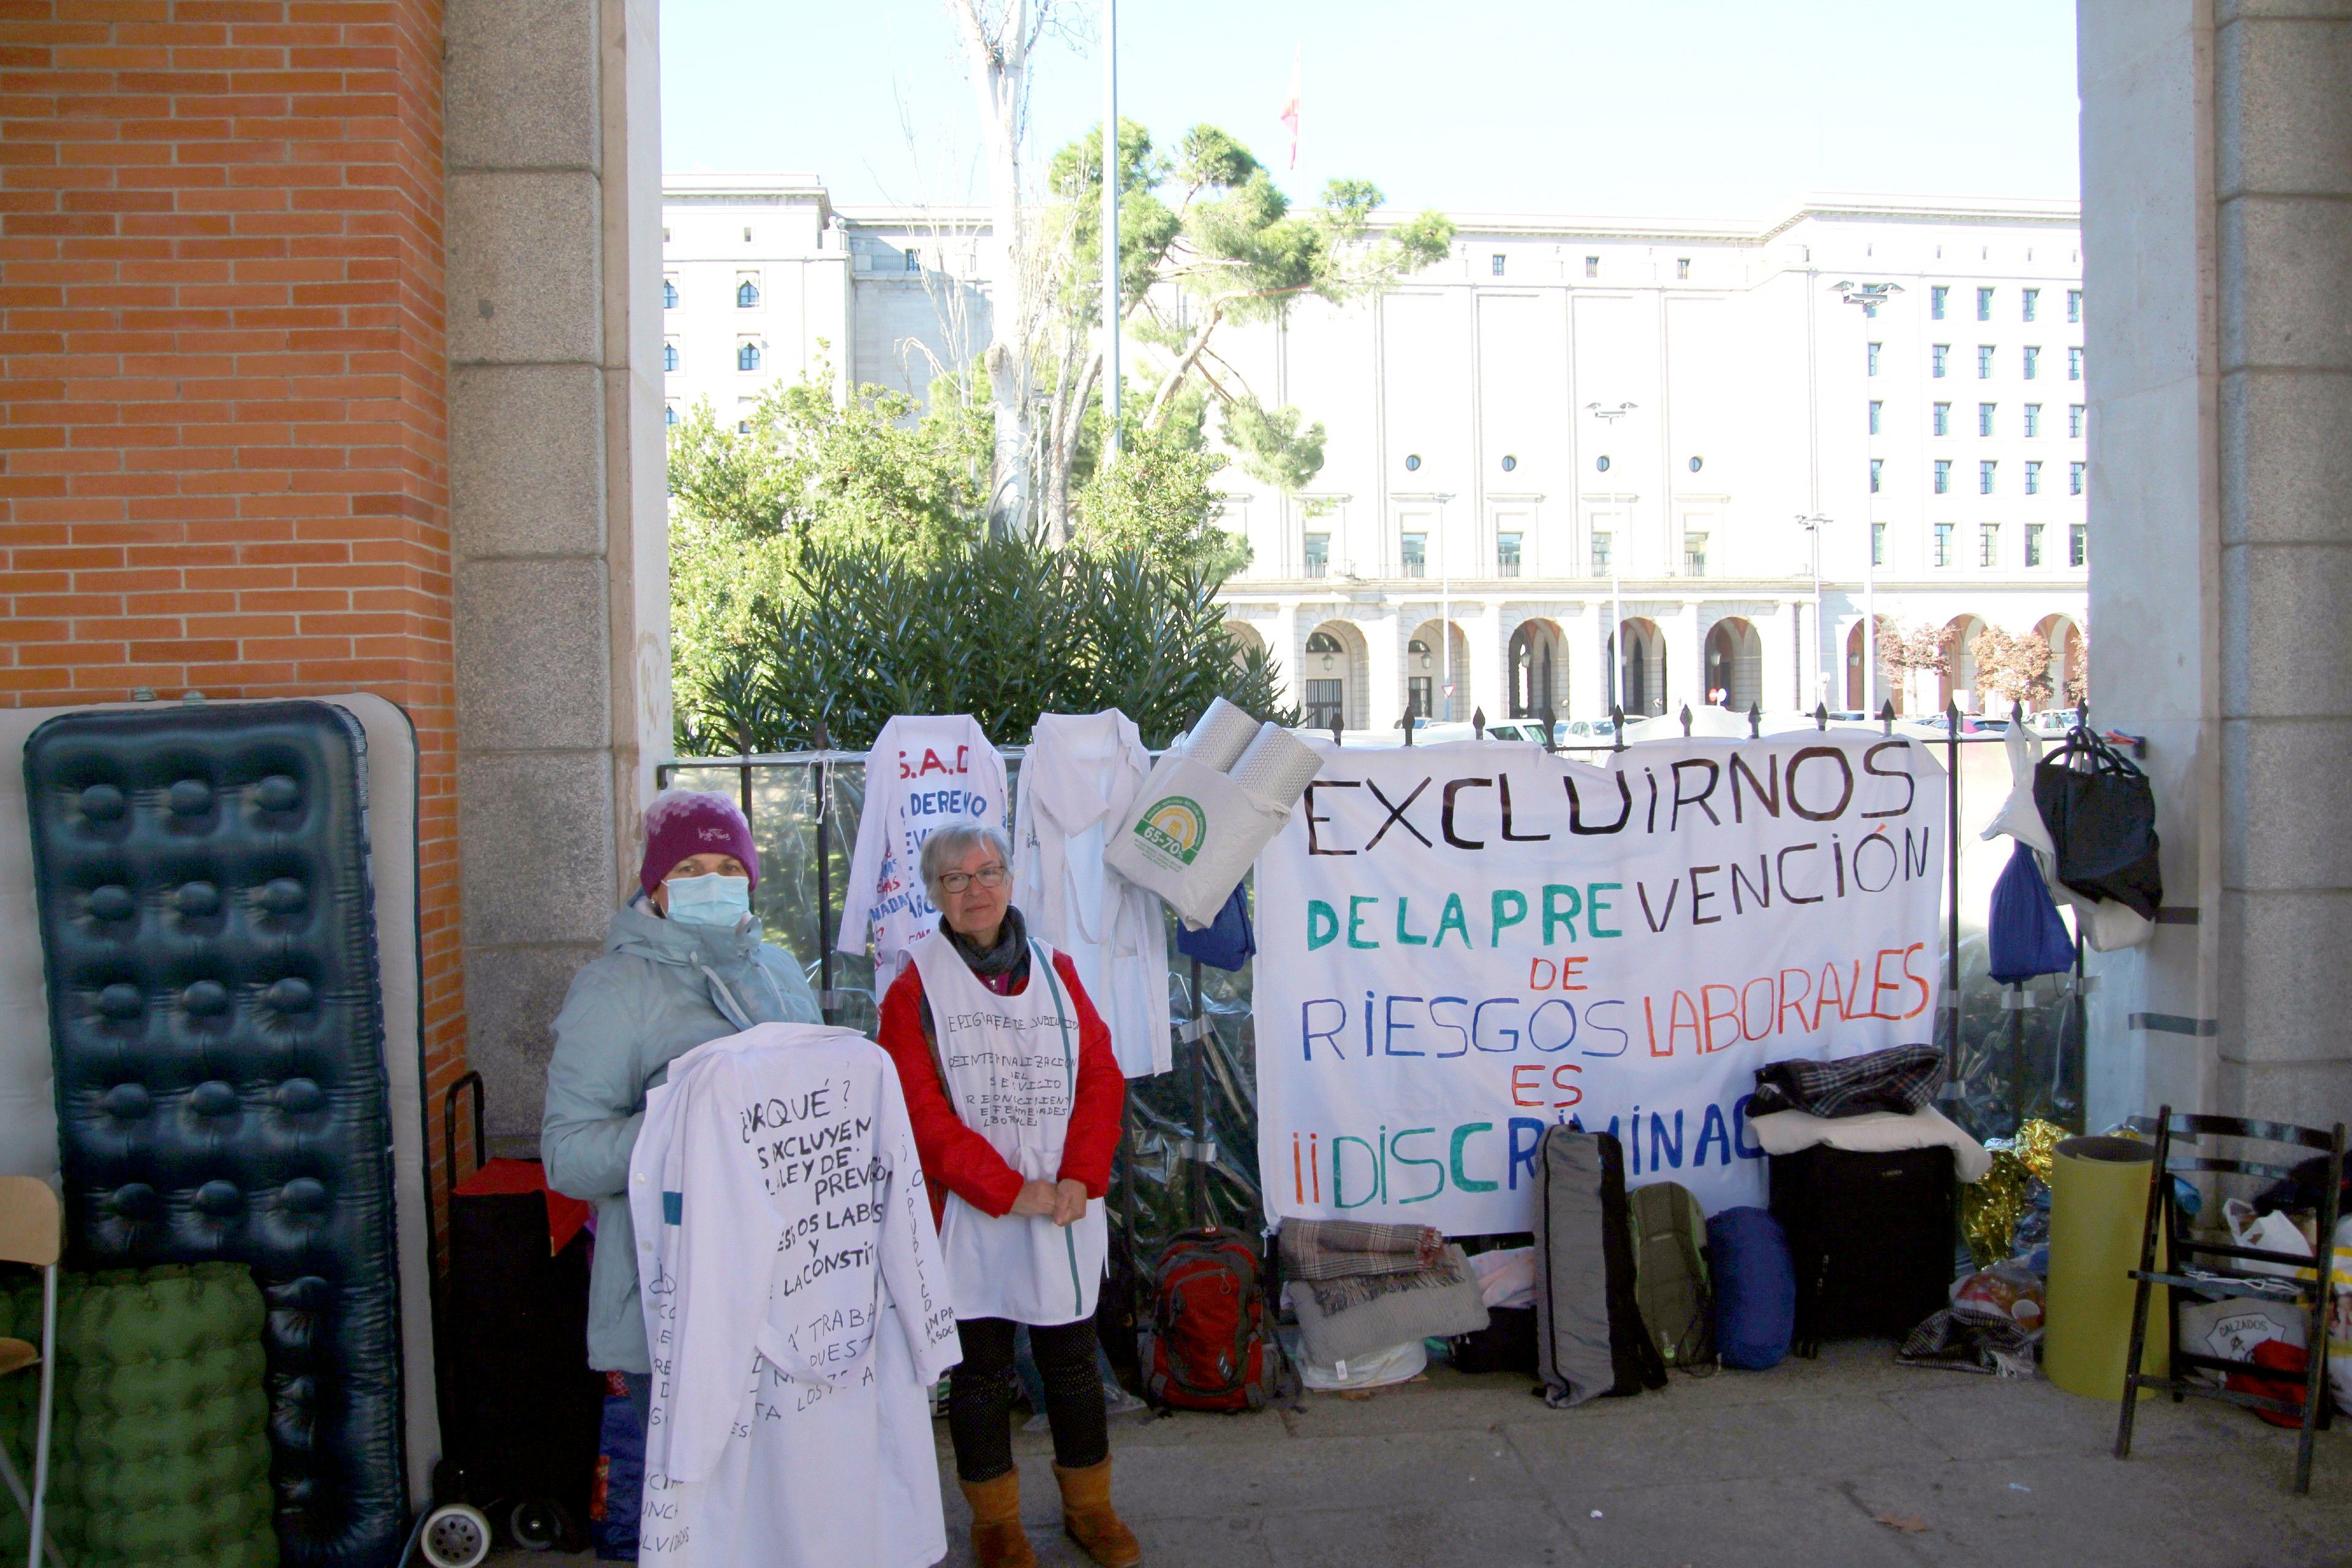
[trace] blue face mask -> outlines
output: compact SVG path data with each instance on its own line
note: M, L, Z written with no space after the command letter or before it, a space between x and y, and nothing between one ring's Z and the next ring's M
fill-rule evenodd
M750 882L746 877L716 874L672 879L667 881L668 919L682 923L735 930L750 912Z

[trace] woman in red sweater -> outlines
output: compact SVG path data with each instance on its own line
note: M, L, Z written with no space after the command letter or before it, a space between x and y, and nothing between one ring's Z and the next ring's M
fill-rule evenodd
M937 932L913 944L910 964L885 994L878 1039L896 1062L941 1240L964 1355L951 1375L949 1418L960 1480L973 1510L973 1554L982 1568L1031 1568L1035 1557L1022 1530L1010 1436L1014 1329L1025 1323L1043 1380L1067 1532L1103 1568L1127 1568L1141 1560L1140 1546L1110 1507L1108 1440L1092 1321L1108 1241L1102 1205L1120 1131L1125 1084L1106 1029L1067 957L1032 939L1009 899L1009 842L994 826L964 826L940 830L924 844L919 872L942 921Z

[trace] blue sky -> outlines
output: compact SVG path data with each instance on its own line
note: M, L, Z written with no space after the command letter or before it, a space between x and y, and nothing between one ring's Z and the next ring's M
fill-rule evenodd
M1295 195L1309 195L1335 174L1370 178L1399 205L1477 211L1769 216L1807 189L2072 198L2078 191L2073 0L1901 0L1873 6L1780 0L1121 0L1121 110L1167 142L1200 120L1219 123L1252 147ZM978 200L976 116L943 0L664 0L664 164L675 172L789 171L820 174L838 202ZM1043 50L1032 102L1033 145L1045 154L1099 118L1101 80L1093 0L1070 9L1087 37ZM1303 58L1304 129L1296 174L1278 115L1296 53Z

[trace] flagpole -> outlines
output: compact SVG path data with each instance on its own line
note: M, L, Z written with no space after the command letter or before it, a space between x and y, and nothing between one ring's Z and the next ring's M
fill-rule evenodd
M1104 453L1106 467L1113 463L1121 448L1121 391L1120 332L1118 121L1116 67L1118 0L1104 0L1104 121L1102 154L1104 159L1102 216L1104 268L1102 286L1106 426Z

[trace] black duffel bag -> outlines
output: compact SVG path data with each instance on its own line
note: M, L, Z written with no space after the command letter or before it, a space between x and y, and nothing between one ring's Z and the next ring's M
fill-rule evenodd
M2037 765L2034 777L2034 803L2054 842L2058 879L2079 894L2122 903L2145 919L2155 921L2163 896L2153 793L2145 773L2102 738L2084 726L2071 731L2063 745Z

